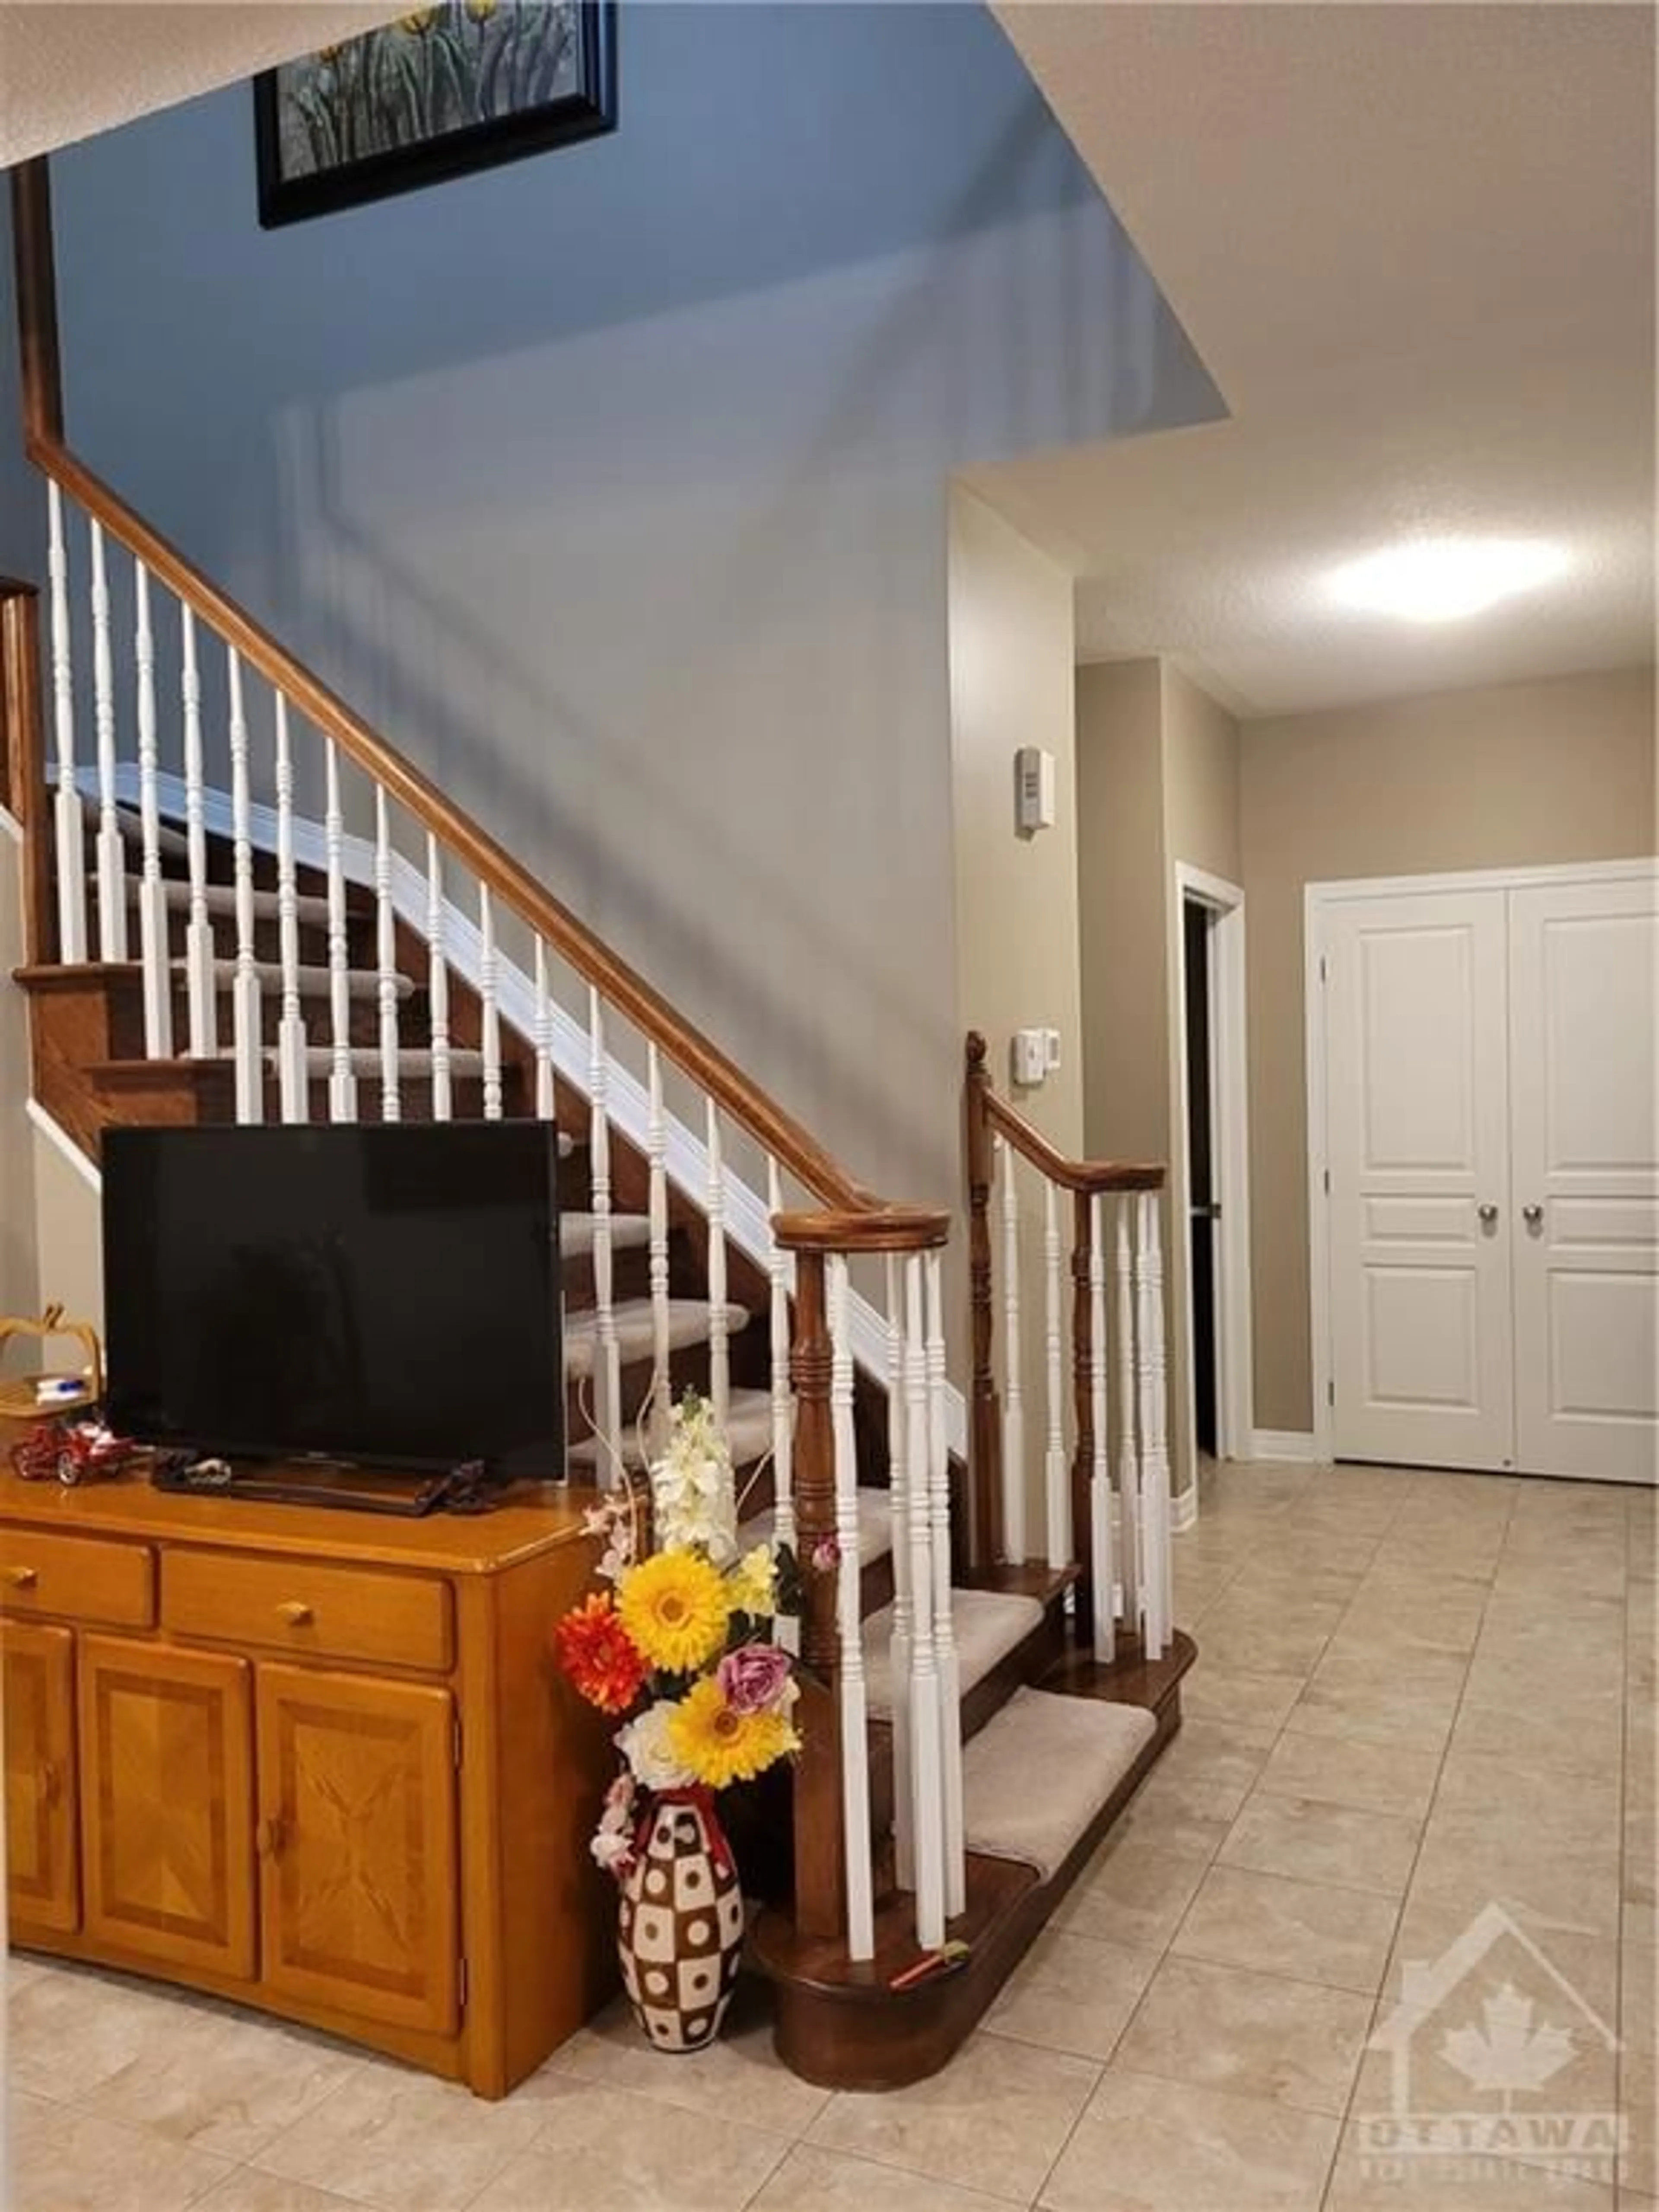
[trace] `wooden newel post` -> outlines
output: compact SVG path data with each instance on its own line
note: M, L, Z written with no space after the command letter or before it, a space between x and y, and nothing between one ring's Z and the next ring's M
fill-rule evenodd
M847 1892L841 1803L842 1747L839 1704L836 1680L839 1655L836 1614L836 1573L813 1564L820 1546L834 1544L836 1528L835 1450L830 1398L832 1354L825 1300L825 1255L819 1249L797 1250L793 1335L789 1367L795 1395L793 1460L796 1527L803 1584L801 1655L805 1670L796 1720L804 1742L794 1769L794 1919L798 1933L839 1940L846 1929Z
M1072 1553L1080 1570L1073 1630L1079 1643L1088 1644L1093 1639L1094 1584L1091 1480L1094 1455L1094 1434L1091 1257L1092 1254L1091 1198L1086 1191L1078 1191L1073 1196L1073 1237L1071 1263L1073 1295L1072 1338L1074 1419L1074 1451L1071 1467Z
M0 794L24 831L24 956L29 963L45 963L52 957L52 891L50 842L46 831L51 812L47 794L41 705L39 594L33 585L0 577L0 769L4 769Z
M968 1179L972 1380L969 1477L972 1564L981 1571L994 1565L1002 1557L1006 1534L1003 1527L1000 1413L992 1362L994 1285L989 1212L993 1174L992 1136L983 1104L989 1087L986 1039L975 1031L967 1039L964 1094L964 1152Z

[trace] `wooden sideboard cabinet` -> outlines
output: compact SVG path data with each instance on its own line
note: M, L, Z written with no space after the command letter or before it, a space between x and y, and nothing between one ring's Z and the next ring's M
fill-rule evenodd
M0 1601L10 1932L15 1946L187 1983L374 2046L495 2097L506 2094L603 2002L614 1984L614 1897L587 1850L600 1795L615 1766L605 1729L556 1672L551 1625L588 1584L593 1552L581 1531L582 1496L531 1492L482 1517L410 1519L158 1493L140 1476L70 1490L0 1474Z

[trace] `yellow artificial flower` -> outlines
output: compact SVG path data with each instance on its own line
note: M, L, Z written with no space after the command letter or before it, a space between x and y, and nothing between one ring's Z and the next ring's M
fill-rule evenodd
M747 1553L731 1572L726 1584L732 1609L757 1619L771 1617L776 1606L774 1559L769 1546L762 1543Z
M495 11L498 0L467 0L467 13L473 21L481 23L488 20Z
M729 1607L725 1582L717 1571L697 1553L662 1552L629 1569L617 1588L617 1609L628 1634L652 1667L680 1674L702 1667L720 1652L727 1632Z
M758 1775L778 1759L799 1748L799 1736L785 1715L774 1710L743 1714L729 1705L717 1680L707 1678L696 1683L672 1711L666 1725L672 1756L702 1784L716 1790Z
M404 15L398 19L398 27L410 36L422 36L432 27L439 11L435 5L421 8Z

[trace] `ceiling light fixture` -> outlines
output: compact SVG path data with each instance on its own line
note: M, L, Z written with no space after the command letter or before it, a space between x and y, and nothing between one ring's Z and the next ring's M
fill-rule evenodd
M1346 565L1332 578L1332 594L1344 605L1429 623L1452 621L1478 614L1506 599L1547 582L1567 567L1566 555L1559 547L1540 540L1447 538L1417 541L1381 551Z

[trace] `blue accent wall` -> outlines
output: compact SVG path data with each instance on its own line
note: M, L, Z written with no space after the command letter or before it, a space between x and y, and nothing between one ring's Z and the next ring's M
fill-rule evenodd
M71 437L93 464L343 690L863 1172L920 1198L953 1190L956 1054L945 507L951 470L1031 449L1203 420L1219 410L1204 369L994 21L979 6L630 5L623 0L616 135L276 233L257 228L250 94L240 87L70 149L55 163Z

